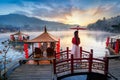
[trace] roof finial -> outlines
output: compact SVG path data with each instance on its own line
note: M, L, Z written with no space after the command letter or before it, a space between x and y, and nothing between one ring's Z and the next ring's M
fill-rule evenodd
M46 26L45 24L44 30L45 34L47 31Z

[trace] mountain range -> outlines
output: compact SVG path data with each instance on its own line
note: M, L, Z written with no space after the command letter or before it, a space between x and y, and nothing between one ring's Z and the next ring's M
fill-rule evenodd
M97 31L95 30L104 31L118 33L120 33L120 16L115 16L117 17L112 17L108 19L107 19L104 17L101 21L100 19L95 22L96 23L90 24L86 27L90 30L94 30Z
M39 31L43 30L43 27L46 26L48 30L67 30L71 27L75 26L77 25L70 25L57 22L47 21L43 20L33 17L29 17L24 15L16 14L9 14L7 15L0 15L0 32L16 31L17 30L18 32L19 28L21 30L33 31L31 30L37 31L35 30ZM91 30L95 30L95 31L97 30L111 32L120 33L120 16L115 16L117 17L112 17L108 19L105 18L105 16L102 20L100 19L98 20L94 23L88 25L87 28L87 29Z
M68 29L72 26L74 25L70 25L57 22L47 21L32 17L24 16L26 15L14 14L9 14L7 15L0 15L0 28L4 28L5 30L5 28L9 29L9 27L12 31L13 27L16 31L16 29L27 30L39 30L37 31L43 30L43 26L44 28L45 24L48 29L49 30L63 30Z

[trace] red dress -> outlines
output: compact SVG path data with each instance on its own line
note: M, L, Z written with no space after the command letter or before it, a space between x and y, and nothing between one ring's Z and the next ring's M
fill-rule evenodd
M73 42L71 53L74 54L74 58L79 58L80 56L80 47L79 49L80 39L78 37L77 41L75 37L72 38L72 44Z

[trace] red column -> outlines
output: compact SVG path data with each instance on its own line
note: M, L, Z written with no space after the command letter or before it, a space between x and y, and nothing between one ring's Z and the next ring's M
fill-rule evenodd
M40 42L39 44L38 42L38 48L42 47L41 46Z

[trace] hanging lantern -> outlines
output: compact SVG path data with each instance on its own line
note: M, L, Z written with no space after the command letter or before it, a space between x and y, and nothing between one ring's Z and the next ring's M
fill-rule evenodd
M106 47L108 47L110 38L108 36L106 42Z
M115 53L118 54L119 52L119 42L117 38L115 46Z
M25 58L28 59L28 44L24 44L24 46Z
M56 51L58 60L59 58L60 60L60 39L59 39L56 45L57 46Z

